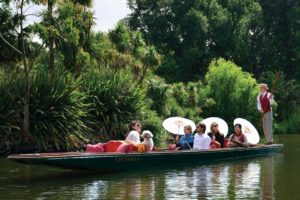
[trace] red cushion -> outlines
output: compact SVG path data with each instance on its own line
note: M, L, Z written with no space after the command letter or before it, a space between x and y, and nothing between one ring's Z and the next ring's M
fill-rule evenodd
M116 151L117 152L124 153L128 153L130 149L130 144L123 144L119 145L119 146Z
M90 144L87 144L86 148L86 152L104 152L105 150L105 144L99 143L94 145Z
M118 148L122 143L123 145L123 142L119 141L108 141L110 142L106 143L106 147L105 152L116 152Z
M137 147L135 145L131 144L129 144L130 146L129 151L132 152L137 151Z
M169 144L168 147L169 150L175 150L176 148L176 144Z

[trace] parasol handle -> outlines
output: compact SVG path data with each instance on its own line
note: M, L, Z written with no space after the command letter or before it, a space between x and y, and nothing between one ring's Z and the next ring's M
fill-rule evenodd
M189 148L190 149L192 149L188 142L185 142Z

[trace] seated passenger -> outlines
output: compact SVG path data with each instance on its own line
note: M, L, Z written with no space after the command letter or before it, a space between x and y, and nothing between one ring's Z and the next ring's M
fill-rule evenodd
M231 135L227 144L228 147L248 147L248 144L246 136L243 134L241 128L242 130L241 124L236 124L234 127L234 133Z
M224 146L224 136L223 134L219 132L218 125L216 122L212 122L210 130L212 131L207 135L211 138L212 141L211 142L210 148L223 148Z
M209 149L210 147L211 139L206 133L205 135L206 125L204 123L201 123L197 124L196 134L194 136L194 141L193 148L196 149Z
M180 137L180 138L178 142L178 136L176 139L177 146L178 148L176 149L183 149L181 150L187 149L191 149L193 148L194 136L192 134L192 127L190 125L186 125L185 127L184 125L184 135Z
M138 121L132 121L129 126L128 129L129 127L129 134L128 132L126 139L124 140L135 145L136 146L141 143L140 139L141 127L141 123Z

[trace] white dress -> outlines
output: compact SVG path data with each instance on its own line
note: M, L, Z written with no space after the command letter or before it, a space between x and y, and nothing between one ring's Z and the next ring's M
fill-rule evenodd
M196 133L194 136L194 141L193 148L196 149L208 149L210 148L211 138L206 134L202 134Z
M134 130L132 130L132 132L131 130L126 138L126 141L129 141L135 144L139 144L140 142L140 136L138 132Z

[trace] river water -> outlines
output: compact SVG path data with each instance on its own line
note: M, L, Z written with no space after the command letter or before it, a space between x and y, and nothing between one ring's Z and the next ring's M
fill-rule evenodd
M128 172L101 174L93 172L87 172L67 170L41 166L32 166L15 163L4 158L0 158L0 199L102 199L213 199L299 199L300 186L299 182L300 178L300 135L281 135L276 137L276 142L285 144L283 153L256 158L216 162L216 163L179 167L132 172Z

